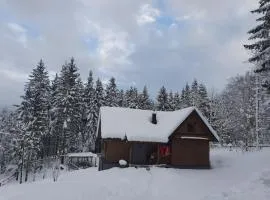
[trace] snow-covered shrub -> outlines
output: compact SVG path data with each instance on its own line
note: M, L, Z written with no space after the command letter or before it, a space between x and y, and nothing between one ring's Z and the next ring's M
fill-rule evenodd
M231 143L227 144L227 145L230 151L232 151L232 145L233 147L232 143Z

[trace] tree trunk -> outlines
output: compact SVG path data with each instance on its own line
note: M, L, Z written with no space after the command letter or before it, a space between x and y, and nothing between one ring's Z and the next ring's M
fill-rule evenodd
M20 184L22 184L23 174L24 159L24 140L22 143L22 150L21 161L20 176Z
M20 184L22 184L23 174L23 164L21 164L20 169Z
M29 166L30 161L30 157L31 157L29 153L27 160L26 166L25 177L25 182L29 181L28 180Z

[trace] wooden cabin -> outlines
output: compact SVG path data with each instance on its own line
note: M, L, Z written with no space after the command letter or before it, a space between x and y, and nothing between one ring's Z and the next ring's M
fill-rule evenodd
M144 110L124 108L105 107L101 107L98 125L96 146L96 150L99 154L100 159L99 164L99 169L102 170L114 167L119 166L119 160L126 160L130 166L161 165L170 167L189 168L210 168L210 157L209 142L218 142L219 138L217 134L210 125L205 118L197 108L191 107L180 110L169 112Z

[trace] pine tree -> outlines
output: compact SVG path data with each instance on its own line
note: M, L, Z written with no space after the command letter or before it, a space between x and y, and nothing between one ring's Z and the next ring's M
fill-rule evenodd
M63 131L63 123L62 114L60 106L60 102L58 102L60 93L60 79L58 75L59 74L56 74L51 86L51 96L50 103L51 101L50 118L50 133L51 137L50 154L53 155L58 155L61 153L59 152L61 135Z
M135 109L138 109L139 107L138 91L136 87L130 87L130 89L126 91L125 98L127 103L127 107Z
M42 60L41 59L36 68L34 68L25 87L25 94L22 98L22 102L17 111L19 113L18 118L20 126L18 126L20 130L18 136L18 141L21 145L17 146L16 154L20 156L24 160L25 165L21 162L21 174L22 172L22 168L25 167L25 182L28 178L28 173L31 169L32 161L39 158L47 155L45 151L47 144L47 139L49 136L49 111L50 105L49 101L50 97L50 83L46 69ZM20 147L23 146L23 148Z
M251 12L256 14L260 14L261 16L257 19L258 25L254 28L247 32L251 35L248 40L254 40L256 41L252 44L244 45L244 47L252 52L253 54L251 58L249 58L249 62L254 63L256 66L255 72L258 72L265 73L270 70L270 37L269 33L270 29L270 0L260 0L259 3L259 8L252 11ZM270 91L270 78L269 75L264 84L265 88L266 86Z
M29 81L26 85L25 92L25 96L23 97L23 101L19 109L22 114L22 122L26 128L27 135L25 141L32 143L29 151L31 151L30 159L37 157L43 157L45 153L44 151L46 144L47 146L46 139L49 134L49 109L50 105L49 101L50 97L50 83L46 69L42 60L41 59L37 66L29 77Z
M201 84L200 84L198 88L198 108L209 120L210 110L210 103L205 85Z
M232 134L231 130L232 131L229 127L230 124L232 124L231 120L230 122L230 117L228 105L225 104L228 102L226 96L224 92L223 94L219 95L213 95L211 98L211 108L210 106L211 113L209 121L214 129L215 130L218 132L221 139L221 143L224 144L228 144L230 143L236 145L236 140L231 136Z
M197 107L199 106L199 100L198 87L198 83L196 79L195 78L191 86L190 97L191 101L191 105Z
M32 115L31 112L32 112L30 100L32 96L29 85L25 85L25 92L24 96L21 97L22 101L18 108L16 112L18 113L18 120L17 126L19 131L18 132L18 136L17 140L18 144L16 148L14 156L18 158L18 166L20 173L20 183L24 182L23 181L23 173L25 165L25 162L24 162L33 151L35 152L35 158L37 154L37 152L41 150L39 149L35 149L35 146L32 141L33 136L29 130L30 124L32 119ZM28 163L32 161L28 159ZM31 157L31 159L36 159L33 157Z
M170 90L168 97L168 103L169 107L168 111L174 111L176 108L176 104L173 92L171 91Z
M61 120L61 125L63 129L60 140L60 146L62 155L69 152L77 151L79 149L75 146L78 142L79 136L78 138L81 115L81 101L82 99L80 94L81 82L79 79L78 67L77 69L74 58L72 58L69 63L63 65L59 79L59 90L56 101L57 101L58 119Z
M174 95L175 109L175 110L179 110L182 109L182 103L181 98L178 92L177 91Z
M0 161L0 174L4 172L7 166L14 158L14 147L17 137L17 133L15 127L16 122L15 113L11 112L9 109L5 108L0 112Z
M93 149L94 139L96 122L96 118L97 116L95 108L95 91L94 84L93 75L92 71L90 71L86 86L85 87L84 97L85 107L85 114L86 126L83 135L82 140L83 138L83 144L87 147L91 149Z
M157 110L162 111L168 111L170 109L168 99L168 94L165 87L163 86L162 86L158 94L157 99Z
M96 82L95 97L95 103L96 113L100 113L99 112L100 107L105 105L104 92L103 85L101 81L100 80L99 78Z
M125 93L123 89L121 89L118 94L118 106L121 107L126 107L127 105L125 97Z
M113 76L109 81L109 83L107 85L105 92L105 105L108 106L113 107L117 107L118 105L118 91L115 79Z
M181 96L183 108L184 108L188 107L192 105L191 102L191 94L190 87L187 82L185 87L182 91Z
M95 92L94 109L95 112L94 113L93 120L94 118L94 125L93 130L94 132L95 133L96 133L97 130L98 119L100 110L100 107L105 105L104 95L104 91L102 81L101 83L100 79L97 79L96 84ZM93 136L93 141L96 141L96 135L97 134L95 134Z
M32 114L34 118L32 122L31 129L32 132L37 135L37 144L43 143L42 144L42 146L38 148L40 148L43 154L39 156L44 156L44 148L48 145L47 143L47 139L49 136L49 110L50 104L48 100L49 100L50 96L50 83L47 71L42 60L40 60L36 69L33 70L33 72L30 76L29 82L29 86L32 91L32 100L31 105L33 108L33 112Z
M153 109L153 105L152 104L149 96L147 87L145 85L141 94L139 94L138 99L138 105L139 103L138 108L141 109L145 110L149 110Z
M85 126L85 114L86 106L84 100L84 92L85 90L84 85L80 77L76 80L76 94L78 102L77 103L75 107L75 113L77 113L77 118L76 115L73 119L73 122L75 122L74 130L78 135L78 136L74 142L74 146L76 151L89 151L88 144L89 144L88 141L85 141L86 137L88 140L89 133L87 133L85 134L86 127Z

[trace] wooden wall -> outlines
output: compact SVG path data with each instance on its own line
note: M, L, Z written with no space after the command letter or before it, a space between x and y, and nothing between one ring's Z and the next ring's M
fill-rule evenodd
M203 140L183 139L174 139L172 142L172 150L171 161L171 165L186 167L208 167L210 166L209 155L209 141L207 140Z
M208 128L201 119L198 114L194 111L175 131L170 137L171 141L171 147L172 151L171 160L171 165L186 167L210 167L209 154L210 154L209 147L209 141L213 139L213 135ZM195 139L182 139L181 136L199 137L208 138L209 140Z
M106 161L115 163L122 159L126 160L128 163L133 164L139 164L144 165L153 164L157 164L158 158L158 145L163 143L143 142L127 142L120 140L112 139L108 139L103 141L103 149L102 147L103 156ZM150 162L150 157L152 153L155 153L155 159L151 159L151 161ZM161 160L159 161L163 163L168 160Z
M171 136L170 138L177 136L184 136L182 135L191 136L197 136L206 137L210 139L210 140L214 139L213 135L212 134L208 128L204 123L197 113L194 110L187 119L177 128Z
M129 161L130 151L130 143L124 141L118 140L105 140L103 144L105 159L110 162L117 162L122 159Z

